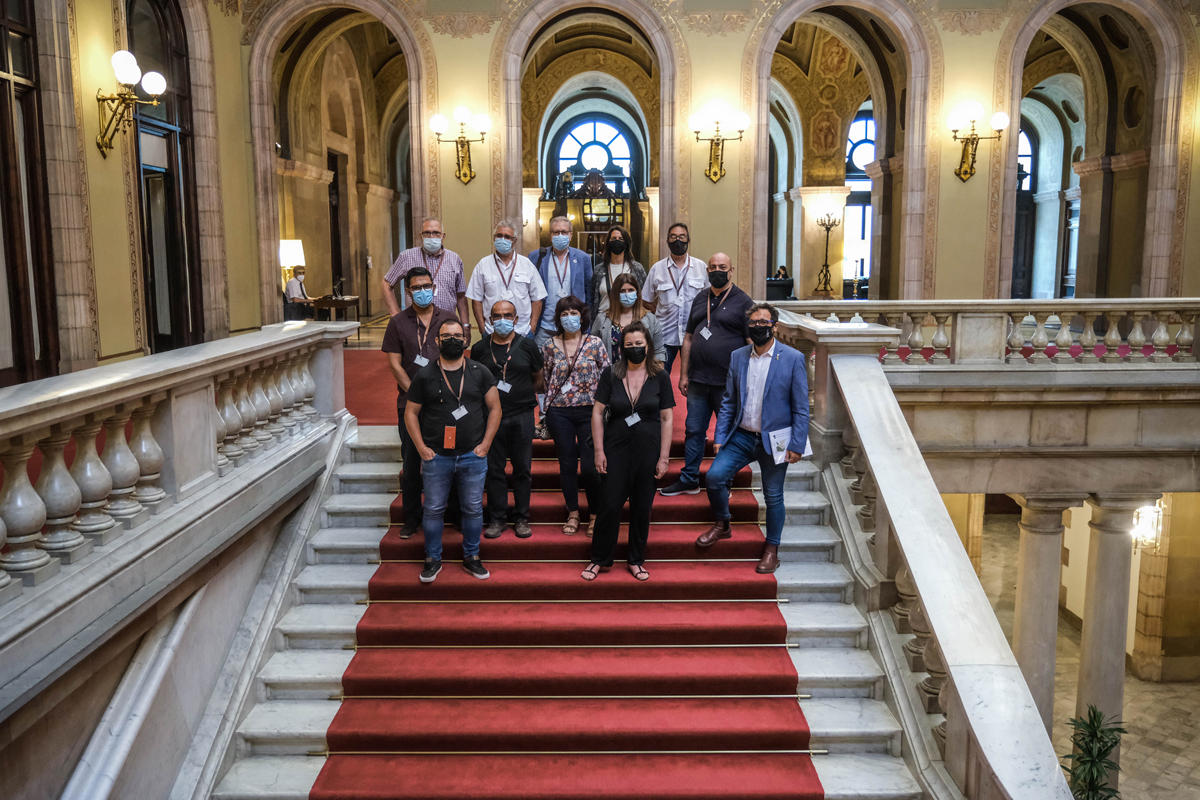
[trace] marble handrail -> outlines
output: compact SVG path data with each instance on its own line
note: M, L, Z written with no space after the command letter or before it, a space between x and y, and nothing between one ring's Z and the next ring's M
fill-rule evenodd
M945 713L945 723L935 727L935 734L945 745L945 768L968 798L1069 799L1071 794L1035 702L983 590L877 358L872 354L827 354L819 383L831 387L838 410L824 414L826 419L842 419L852 450L848 457L859 476L860 518L872 516L877 503L887 507L887 530L876 529L876 536L892 536L904 563L895 580L899 600L894 611L898 630L917 634L904 649L913 671L929 673L919 687L930 713Z

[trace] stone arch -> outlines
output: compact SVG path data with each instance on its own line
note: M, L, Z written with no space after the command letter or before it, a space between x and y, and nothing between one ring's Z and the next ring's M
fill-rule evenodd
M936 192L938 173L938 139L928 133L935 121L929 117L941 107L942 85L940 40L929 19L900 0L855 0L845 4L878 16L903 45L908 82L904 160L904 217L900 244L902 248L901 300L932 296L936 250ZM746 45L743 60L743 107L755 109L751 133L755 149L753 158L742 158L740 242L740 260L751 265L753 294L765 296L765 279L767 192L766 175L753 167L767 157L769 105L759 99L769 97L770 73L774 51L787 28L799 18L830 4L827 0L788 0L773 14L762 18Z
M796 186L801 185L802 177L803 129L801 115L790 93L776 80L772 78L768 98L770 103L777 108L773 114L789 149L789 161L790 173L786 177L787 182Z
M273 64L283 38L293 25L312 12L329 8L328 0L277 0L262 4L247 20L243 43L250 45L249 73L251 128L254 163L260 274L260 298L263 325L281 321L282 309L278 301L278 270L276 265L279 235L274 136ZM436 137L428 130L428 120L437 98L436 62L425 26L408 6L391 4L385 0L341 0L338 4L372 15L395 36L407 59L410 131L423 131L422 146L413 146L410 151L412 189L411 214L414 221L439 212L440 196Z
M1182 266L1196 99L1198 50L1192 28L1182 13L1154 0L1104 0L1107 4L1126 11L1144 28L1152 42L1156 66L1152 140L1150 150L1150 184L1147 199L1141 289L1144 296L1178 296L1182 282ZM1012 247L1011 241L1015 218L1016 166L1016 138L1008 136L1005 144L992 150L989 186L989 229L986 252L985 297L1005 297L1011 291ZM1026 18L1012 18L1002 37L996 70L995 107L1007 110L1015 120L1020 108L1024 56L1037 32L1059 11L1078 4L1081 0L1044 0Z

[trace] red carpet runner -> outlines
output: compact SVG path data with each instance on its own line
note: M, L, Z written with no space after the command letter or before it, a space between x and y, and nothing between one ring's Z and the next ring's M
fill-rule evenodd
M656 499L648 551L651 580L638 584L620 563L590 584L578 577L589 555L590 539L560 533L565 514L551 442L538 442L534 454L533 538L518 541L510 528L499 540L484 540L481 553L493 577L481 582L460 570L461 537L447 531L444 570L432 586L417 582L424 547L420 535L404 542L394 526L381 541L381 565L369 584L371 602L356 631L359 648L343 678L344 700L327 734L330 756L310 794L312 800L508 800L514 798L615 798L619 800L823 798L822 790L809 756L791 751L807 749L810 735L796 698L797 676L784 643L787 627L775 601L776 581L753 570L764 543L748 471L739 476L733 500L734 538L703 552L693 542L711 519L705 494ZM678 408L673 457L681 456L683 408ZM398 501L391 510L394 524L401 514Z

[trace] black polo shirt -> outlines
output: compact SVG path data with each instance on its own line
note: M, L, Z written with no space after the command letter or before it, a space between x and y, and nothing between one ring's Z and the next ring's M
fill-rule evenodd
M498 385L502 380L510 385L510 391L498 391L504 418L531 411L536 405L532 374L543 369L544 359L533 340L516 333L507 345L495 344L489 335L472 346L471 358L488 369Z
M724 386L730 366L732 352L746 345L748 337L748 311L755 304L751 297L734 284L718 297L714 296L710 288L695 296L684 332L692 335L689 363L689 382ZM707 325L712 335L706 339L701 332Z
M408 394L408 401L421 405L419 417L422 437L426 445L440 455L455 456L470 452L482 442L486 429L488 411L484 398L495 382L489 370L470 359L464 359L464 368L447 372L444 380L438 359L431 363L420 369L413 378ZM455 449L449 451L444 446L445 427L456 427ZM469 412L457 421L452 414L460 405L455 393L461 389L461 403Z
M428 330L417 315L415 307L411 305L391 318L386 329L381 349L386 353L396 353L400 355L402 367L411 380L423 365L417 362L418 355L431 364L438 358L438 347L436 335L440 325L446 319L457 319L457 315L433 305ZM406 392L398 388L397 408L402 418L407 401Z

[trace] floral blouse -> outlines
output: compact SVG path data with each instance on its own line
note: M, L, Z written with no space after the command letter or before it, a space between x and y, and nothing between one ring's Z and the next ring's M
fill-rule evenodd
M593 405L595 393L601 373L610 365L608 349L599 337L585 334L573 371L568 378L571 359L558 347L554 338L547 341L543 347L547 386L551 407L576 407Z

